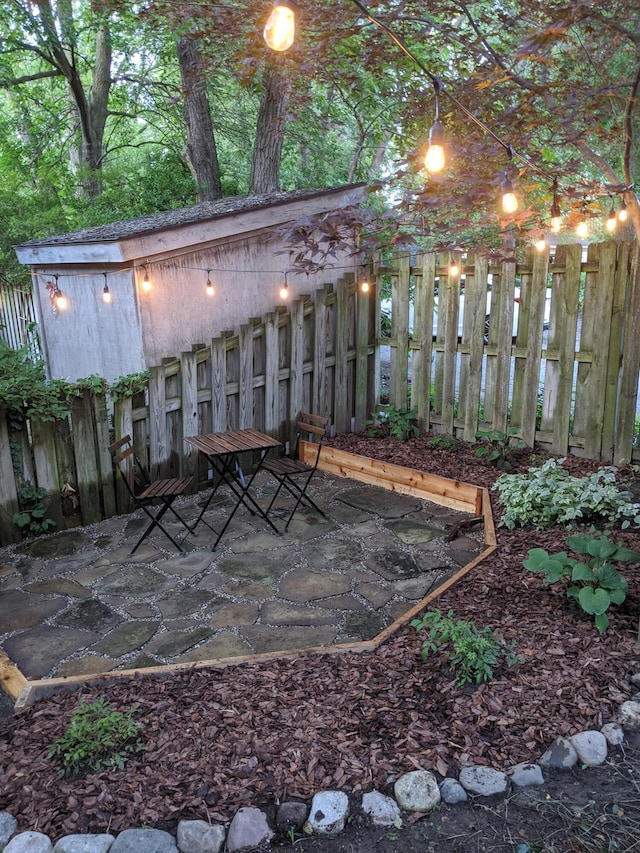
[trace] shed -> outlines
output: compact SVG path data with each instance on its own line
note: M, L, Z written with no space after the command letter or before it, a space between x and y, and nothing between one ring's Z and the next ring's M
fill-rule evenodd
M213 338L284 303L279 294L289 262L282 233L283 226L296 220L359 204L366 197L363 183L328 189L281 191L262 195L233 197L51 237L32 240L14 247L19 261L31 267L35 305L48 377L73 381L96 373L111 383L116 377L145 370ZM291 299L326 284L327 273L285 276ZM52 298L55 287L67 298L67 308L60 311ZM346 256L334 260L342 276L355 261ZM105 286L112 299L108 303L103 300ZM215 294L207 293L207 280L211 281Z

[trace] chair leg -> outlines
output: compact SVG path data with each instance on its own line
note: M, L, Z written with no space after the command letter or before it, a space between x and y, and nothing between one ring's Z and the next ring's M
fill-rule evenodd
M175 539L160 523L163 516L171 507L171 500L167 502L163 499L163 505L159 512L154 516L145 505L141 507L147 516L152 520L134 547L129 553L131 557L157 526L178 550L181 554L185 554L185 549ZM173 509L174 516L176 513Z
M302 503L316 510L322 517L326 517L325 512L306 494L306 490L313 476L313 471L301 488L295 481L290 478L283 482L284 487L289 491L292 496L296 497L296 502L292 511L285 525L284 531L286 531L296 511Z

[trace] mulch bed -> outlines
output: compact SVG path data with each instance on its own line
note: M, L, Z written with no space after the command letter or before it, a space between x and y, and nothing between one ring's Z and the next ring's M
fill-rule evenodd
M557 735L570 735L615 719L618 704L631 695L628 673L640 669L640 648L636 640L640 610L640 565L623 567L631 589L623 606L613 609L609 630L599 636L591 620L569 601L560 588L548 587L521 567L530 547L565 550L566 530L507 530L497 528L498 550L434 602L441 610L495 629L506 641L515 640L518 654L526 660L516 668L499 670L491 683L460 688L440 654L422 662L419 635L407 625L375 653L301 654L297 659L185 672L161 679L139 677L101 689L93 687L44 699L0 728L0 806L18 817L20 829L36 828L54 837L73 832L116 831L143 824L173 830L181 817L228 821L241 805L269 808L288 796L309 800L319 789L334 788L358 793L376 788L388 793L400 774L417 768L456 773L463 764L478 763L505 770L517 762L535 760ZM147 751L128 760L124 770L90 773L76 780L59 780L56 767L46 756L47 747L62 733L80 698L90 701L104 693L116 709L133 709ZM479 461L468 447L456 453L432 450L422 436L405 443L346 435L332 441L340 448L489 487L501 472ZM598 468L594 462L570 457L566 465L578 476ZM640 535L618 530L614 538L640 551ZM532 451L519 453L513 470L527 469Z

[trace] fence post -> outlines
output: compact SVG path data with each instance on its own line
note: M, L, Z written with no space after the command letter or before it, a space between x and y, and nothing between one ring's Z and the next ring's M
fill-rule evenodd
M34 418L30 420L32 443L32 449L36 475L36 482L39 487L45 489L47 493L47 515L55 522L57 530L63 529L64 525L62 507L61 486L57 463L55 426L54 422L43 422Z
M194 475L197 470L198 460L198 451L190 445L185 443L184 439L198 434L198 400L197 377L197 350L181 352L180 364L181 376L181 397L182 435L183 447L180 456L182 463L182 476ZM193 488L197 491L197 482Z
M5 410L0 410L0 470L2 474L0 478L0 544L4 546L20 541L22 537L19 529L13 521L13 515L19 511L19 505L9 440L9 435Z
M338 281L336 291L335 314L335 341L334 346L335 358L334 381L334 418L335 428L338 433L350 431L350 413L348 409L347 352L348 321L349 311L349 287L354 276L346 276Z
M102 519L99 484L101 480L97 465L98 455L94 426L93 409L90 390L86 390L82 396L73 398L71 402L72 434L81 517L84 525L95 523Z
M638 374L640 367L640 245L635 244L629 272L624 328L624 338L625 344L620 371L618 405L615 440L614 464L619 465L631 463L638 389Z

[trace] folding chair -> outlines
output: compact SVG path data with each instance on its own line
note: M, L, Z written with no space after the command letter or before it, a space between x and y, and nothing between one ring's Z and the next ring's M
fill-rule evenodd
M282 488L289 492L296 500L285 526L285 532L294 515L301 503L313 508L322 516L327 516L306 493L306 491L317 468L322 444L325 439L329 418L301 412L296 423L296 436L293 451L289 456L284 456L274 460L264 460L262 467L273 475L278 481L278 487L267 509L268 515ZM307 436L309 440L317 440L317 451L314 464L308 464L298 458L300 441L302 436ZM296 478L300 478L300 482L296 482Z
M108 447L115 467L119 470L127 489L135 505L141 508L151 521L128 556L132 556L142 543L157 526L181 553L185 553L184 549L161 523L164 516L168 511L191 533L193 529L181 518L172 506L173 501L184 493L192 481L193 477L174 478L151 481L143 465L135 452L130 435L125 436ZM158 511L154 514L149 507L154 503L159 501Z

